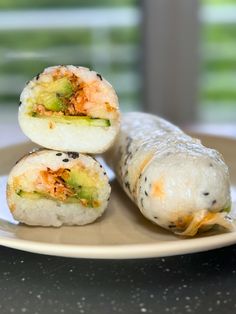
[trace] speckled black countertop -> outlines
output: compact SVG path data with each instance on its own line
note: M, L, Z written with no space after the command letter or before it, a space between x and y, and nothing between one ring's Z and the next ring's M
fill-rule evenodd
M236 313L236 245L203 253L162 258L135 260L94 260L53 257L28 253L11 249L0 247L0 313L28 313L32 314L43 313L81 313L98 314L123 313L127 314L142 313L173 313L177 314L190 313L204 313L229 314Z

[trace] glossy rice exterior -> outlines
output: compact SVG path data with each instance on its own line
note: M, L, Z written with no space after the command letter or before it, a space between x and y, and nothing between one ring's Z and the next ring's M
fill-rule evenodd
M230 191L230 185L228 169L220 153L215 150L204 147L199 140L188 136L177 127L161 118L149 114L133 112L122 115L122 127L115 146L107 153L106 158L108 163L115 172L118 180L127 194L137 205L144 216L160 226L179 234L193 236L201 229L208 228L214 225L219 225L226 229L232 230L233 224L226 214L230 209L231 202Z
M29 225L42 226L50 226L59 227L63 225L85 225L93 222L102 215L107 207L111 190L108 178L102 166L93 158L87 155L46 150L40 150L29 154L22 158L13 168L9 175L7 185L7 199L9 207L14 218L18 221ZM102 182L102 186L99 190L99 198L100 206L95 208L83 206L80 202L74 203L66 203L58 200L54 200L46 198L35 199L31 199L19 196L16 192L17 188L16 183L14 183L14 179L22 175L25 177L24 184L24 191L29 192L34 192L34 186L32 183L36 178L39 171L45 170L48 168L55 170L62 168L70 168L77 165L78 162L82 162L86 168L95 170L99 174L99 178Z
M20 126L24 134L30 139L37 144L50 149L66 151L72 151L92 154L105 152L114 142L120 127L120 118L118 98L112 86L100 75L95 72L83 67L69 65L67 66L56 66L47 68L40 74L27 83L20 96L20 104L18 118ZM79 77L86 83L97 82L100 87L100 91L99 96L104 103L109 102L116 112L116 118L110 120L111 125L108 127L101 127L61 123L49 119L43 119L30 116L29 113L31 105L30 100L34 97L35 91L35 87L38 81L42 80L46 83L48 79L57 68L67 71L69 71ZM103 118L99 116L98 118Z

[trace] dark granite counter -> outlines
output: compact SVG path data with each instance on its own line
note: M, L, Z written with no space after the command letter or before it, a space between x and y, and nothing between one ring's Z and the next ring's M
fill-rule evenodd
M55 257L33 254L6 248L0 246L0 313L28 313L32 314L43 313L81 313L98 314L123 313L127 314L146 313L172 313L176 314L191 313L200 313L229 314L236 313L236 246L232 246L221 249L200 253L188 255L137 260L98 260L78 259Z

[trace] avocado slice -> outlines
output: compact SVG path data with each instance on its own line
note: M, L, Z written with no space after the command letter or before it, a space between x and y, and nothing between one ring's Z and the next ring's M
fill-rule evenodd
M227 207L222 210L224 212L230 213L231 209L231 205Z
M89 203L90 207L94 200L96 200L98 196L95 179L91 177L84 171L73 169L70 170L68 178L64 178L67 185L71 187L75 192L76 196L80 199L84 199L88 201L89 201Z
M40 86L37 97L36 98L36 103L42 104L48 110L58 112L58 111L62 111L66 109L66 105L64 100L62 98L66 99L70 97L73 93L73 87L70 81L65 77L59 79Z
M88 187L84 186L84 187L82 186L79 190L78 188L77 194L79 198L84 199L91 200L93 199L95 194L96 194L97 189L93 187Z
M58 123L71 124L73 124L82 126L86 126L105 127L109 127L111 124L109 120L107 119L93 118L85 116L57 116L53 115L49 117L45 116L38 115L37 113L33 113L31 116L33 117L50 120L50 121Z
M21 197L31 199L39 199L43 197L43 195L41 193L37 192L33 191L35 192L27 192L22 190L18 190L17 192L16 190L16 194Z
M63 77L48 84L46 91L52 93L56 94L57 97L62 97L69 98L73 93L73 87L71 83L68 78L64 77Z
M73 188L81 187L84 186L91 187L95 187L96 185L96 180L95 178L88 175L87 171L80 169L73 168L67 173L65 179L63 176L63 178L67 184Z
M45 93L44 95L43 93L43 102L42 102L45 108L51 111L57 111L55 112L61 111L66 109L66 107L62 100L58 97L57 98L56 94Z

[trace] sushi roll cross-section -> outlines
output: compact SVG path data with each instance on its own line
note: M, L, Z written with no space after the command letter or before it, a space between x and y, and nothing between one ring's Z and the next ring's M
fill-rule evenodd
M19 119L19 123L23 132L34 142L46 148L65 151L73 151L85 153L101 153L105 151L112 145L119 130L120 122L120 117L118 99L116 93L112 87L101 75L96 72L83 67L78 67L71 65L57 66L47 68L41 73L28 82L20 96Z
M74 152L67 152L44 150L40 150L29 154L22 158L13 168L9 175L7 185L7 199L9 207L14 218L19 221L30 225L53 226L57 227L63 225L84 225L92 222L102 215L108 204L111 189L108 178L102 166L92 157Z

